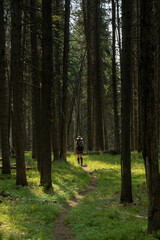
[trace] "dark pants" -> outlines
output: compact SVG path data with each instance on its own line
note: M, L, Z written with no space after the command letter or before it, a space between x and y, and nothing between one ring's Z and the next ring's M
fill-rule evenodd
M82 158L77 158L78 162L79 165L80 163L82 167L83 163L83 158L81 157Z

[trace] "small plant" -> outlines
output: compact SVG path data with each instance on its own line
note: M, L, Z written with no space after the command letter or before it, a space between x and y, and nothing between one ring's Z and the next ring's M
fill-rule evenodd
M8 239L9 240L16 240L16 237L15 237L11 234Z
M41 231L38 239L41 240L45 239L44 238L44 234L43 231Z
M0 240L3 240L3 234L4 233L0 232Z

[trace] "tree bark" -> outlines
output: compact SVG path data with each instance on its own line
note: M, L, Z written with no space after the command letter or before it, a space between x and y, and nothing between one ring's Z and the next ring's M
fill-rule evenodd
M27 117L28 119L27 112L27 107L25 103L25 101L28 101L27 97L28 93L28 86L25 84L23 84L23 97L24 101L23 108L23 135L24 147L24 151L27 151ZM24 64L25 60L24 61L25 56L26 40L27 31L27 27L26 24L24 24L22 30L22 39L21 56L22 62L21 66L22 66L21 72L23 81L25 81L26 80L24 74L25 76L26 70L26 65ZM23 13L23 22L25 23L27 20L27 13L25 10ZM25 6L27 2L27 0L23 0L23 6Z
M53 68L52 59L52 1L50 0L43 0L42 3L42 109L41 142L41 149L40 178L41 184L47 189L51 188L52 184L51 175L51 93L52 71L52 66Z
M33 127L36 128L32 131L35 131L35 135L33 132L33 136L36 138L32 140L35 142L36 154L38 168L40 171L40 130L41 110L41 106L40 87L40 82L39 63L38 45L37 40L37 10L36 12L37 6L37 0L30 0L30 8L31 6L30 14L31 26L30 24L31 40L31 47L32 67L32 78L33 92L32 90L33 98L32 108Z
M61 135L61 147L60 156L61 160L62 160L66 161L67 145L67 135L68 117L68 104L67 106L68 99L67 101L68 95L68 73L69 55L69 28L70 10L70 0L66 0L65 3L65 19L64 38L64 44L63 63L63 77L62 96L62 116Z
M55 23L56 27L55 36L54 46L55 56L55 69L53 87L53 115L52 134L52 143L54 155L54 160L59 160L60 158L60 113L59 115L60 101L59 96L61 96L60 92L59 91L59 85L61 77L61 72L60 65L61 67L60 56L60 51L61 47L60 40L60 26L59 21L58 19ZM59 0L55 0L54 2L55 10L55 14L60 17L61 16L60 11L60 2Z
M121 41L121 26L119 25L121 25L119 13L119 8L120 8L119 4L119 0L116 0L116 4L117 14L117 23L118 37L118 45L119 49L120 63L120 68L122 68L122 49L121 44L122 46Z
M131 122L131 142L132 150L134 151L138 150L138 40L137 42L138 36L138 30L137 7L137 3L135 0L133 1L132 2L132 7L133 10L132 15L132 32L131 30L132 38L131 48L132 54L131 59L132 67L131 71L132 89L132 103Z
M141 73L140 74L141 69L140 56L140 17L141 19L140 14L140 1L138 0L136 0L137 10L137 50L138 66L138 152L141 152L142 150L142 144L143 146L142 139L142 113L141 98L142 94L141 93L141 81L140 77Z
M131 93L131 73L130 75L131 67L131 12L132 14L131 5L131 1L124 1L122 0L122 69L121 92L122 97L121 104L121 127L122 125L121 133L121 202L131 202L133 201L132 196L132 191L131 170L131 165L130 142L130 127Z
M23 82L21 68L22 70L21 49L21 37L22 15L22 8L23 2L22 0L16 1L12 0L11 3L11 10L12 8L11 17L12 21L11 36L11 78L13 82L13 121L14 127L15 141L16 163L16 184L24 186L28 184L27 183L25 168L24 149L23 128Z
M95 37L94 35L95 43L94 49L95 51L95 64L94 73L96 77L95 79L94 88L95 108L95 135L96 133L95 140L95 148L97 151L105 149L104 148L104 140L103 138L104 134L104 129L103 118L104 120L103 111L103 87L102 68L102 50L100 44L101 34L102 36L101 27L101 20L102 22L101 15L101 8L100 4L101 2L100 0L96 0L95 3L95 19L94 17L95 23L95 27L94 31Z
M158 111L159 109L158 115L159 113L158 118L158 136L159 134L158 142L158 146L160 146L160 92L159 94L160 88L160 24L159 20L160 14L160 4L159 0L156 0L155 3L155 9L156 7L155 16L155 44L156 50L155 50L157 54L156 53L155 60L155 76L157 80L158 86L158 97L159 107Z
M2 174L10 174L11 172L10 168L9 153L9 100L8 96L9 92L7 81L5 75L5 37L4 18L4 8L3 10L4 1L2 0L0 0L0 74L0 110L1 108L0 115L0 125L1 137L2 157Z
M94 107L93 98L93 78L95 77L93 73L94 67L94 58L93 53L94 47L93 30L93 26L94 6L94 1L90 0L83 0L83 8L84 28L86 40L87 48L87 126L88 150L91 151L93 150L94 146L94 110L93 105Z
M142 109L142 129L143 151L143 156L145 164L149 203L148 210L148 232L156 231L160 229L160 177L159 173L158 152L158 123L157 119L158 115L158 85L154 70L154 62L156 54L155 49L154 37L155 25L154 27L155 16L154 1L146 0L147 1L141 0L140 3L141 23L140 24L140 41L141 73L140 77L141 83L141 91L142 95L141 99Z
M116 48L115 35L116 27L115 10L115 2L116 1L112 0L112 55L113 53L112 60L112 80L113 92L113 96L114 114L114 151L118 153L120 153L120 144L119 127L119 123L118 108L117 91L117 86L116 69Z

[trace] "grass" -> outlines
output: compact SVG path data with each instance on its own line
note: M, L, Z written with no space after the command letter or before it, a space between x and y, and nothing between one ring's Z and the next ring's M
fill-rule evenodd
M8 197L4 197L0 196L0 239L7 240L20 240L24 239L43 240L48 240L53 239L53 224L54 220L61 210L67 200L87 186L90 180L89 176L75 163L61 163L55 162L53 165L52 175L53 179L53 187L54 191L44 192L42 187L39 187L39 174L36 169L35 162L31 158L30 154L27 154L26 157L27 161L29 160L30 164L34 169L27 171L28 186L24 187L16 186L16 179L15 170L12 170L12 176L6 176L0 175L0 192L4 191L8 193Z
M120 156L114 156L105 154L86 156L85 160L90 168L94 173L98 180L98 185L96 189L85 197L76 208L73 208L70 213L68 220L76 236L76 240L147 240L152 240L159 239L158 234L154 235L147 235L147 197L144 164L141 155L134 152L132 155L132 175L133 193L134 203L126 205L120 204L121 179L120 164Z
M71 209L70 214L67 220L76 236L76 240L151 240L160 239L160 234L152 235L147 235L147 199L145 175L143 161L140 154L134 152L132 155L132 173L133 193L134 203L126 205L120 204L120 192L121 188L120 169L120 155L113 155L103 154L95 155L85 155L84 160L98 180L98 184L95 190L88 194L75 208ZM52 173L53 187L54 191L44 192L42 187L39 187L39 174L36 168L36 164L31 158L30 154L26 154L26 159L33 170L27 171L27 177L29 185L26 187L16 187L15 170L12 170L12 176L4 176L0 174L0 193L2 190L8 193L8 197L5 198L0 195L0 240L18 240L22 239L33 240L48 240L53 239L53 228L54 220L61 210L69 198L81 191L90 183L90 176L77 165L77 161L73 155L68 156L68 163L54 163Z

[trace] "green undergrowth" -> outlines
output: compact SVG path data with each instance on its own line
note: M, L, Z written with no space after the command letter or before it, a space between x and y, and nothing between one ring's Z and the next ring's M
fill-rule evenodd
M12 175L5 176L0 174L0 240L21 240L25 239L40 240L48 240L53 239L53 224L56 217L59 213L66 202L71 197L81 191L89 184L90 178L87 173L82 170L77 164L73 156L71 162L63 163L56 162L53 164L52 177L53 185L53 189L48 192L44 192L43 188L39 186L39 174L36 168L36 162L32 160L30 154L26 154L26 160L27 166L32 167L32 170L27 170L27 174L28 186L24 187L16 186L16 177L15 170L12 170ZM12 164L14 161L12 159Z
M95 190L89 193L76 207L71 209L68 220L74 233L76 236L76 240L151 240L160 239L158 236L160 234L154 235L147 235L147 196L144 165L140 154L133 152L132 155L132 173L133 195L134 203L124 205L120 203L121 180L120 161L120 155L112 155L104 154L85 156L85 161L98 180L98 184Z
M76 236L76 240L151 240L160 239L160 232L155 235L147 235L147 197L145 175L143 160L140 154L134 152L132 155L132 171L133 197L134 203L125 205L120 203L121 178L120 165L120 155L114 155L104 154L84 155L84 162L98 179L98 184L94 191L87 194L84 199L80 200L78 205L70 210L69 216L67 220L71 226L71 228ZM5 176L0 173L0 240L49 240L53 239L53 228L55 219L65 205L66 201L79 192L86 188L90 181L90 177L81 167L77 165L76 157L71 154L67 156L67 163L54 162L52 172L53 190L46 192L39 185L39 174L36 167L36 162L31 159L29 152L26 156L26 164L33 169L27 171L28 186L24 187L16 186L16 175L14 169L11 176ZM6 194L5 198L2 194Z

